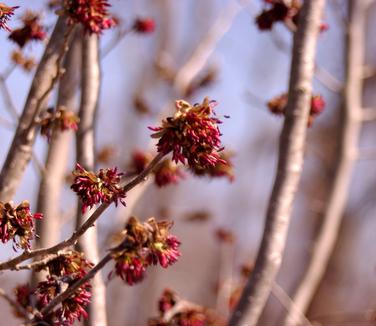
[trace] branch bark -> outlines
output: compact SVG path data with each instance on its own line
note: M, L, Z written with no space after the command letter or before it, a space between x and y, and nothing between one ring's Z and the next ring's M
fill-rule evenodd
M83 224L76 230L73 233L68 239L64 240L57 244L51 247L38 249L30 251L26 251L18 256L14 258L4 262L0 262L0 270L16 270L21 268L20 263L26 260L37 257L44 257L50 254L55 254L64 249L68 247L76 244L78 240L89 228L94 226L94 225L97 220L110 205L109 203L104 203L99 206ZM141 173L128 183L124 185L123 189L127 192L134 188L136 186L144 181L148 175L156 166L160 162L165 154L159 153Z
M229 326L245 325L249 326L256 325L272 289L273 283L280 267L284 251L293 202L302 170L306 133L312 90L312 82L314 71L314 59L318 32L325 0L305 0L300 14L299 27L294 36L294 41L287 110L287 114L280 139L278 164L277 173L267 211L265 227L260 249L256 261L254 270L230 319Z
M95 125L97 110L100 87L100 74L99 59L98 36L94 34L92 35L84 35L82 42L82 76L81 99L79 114L80 122L77 134L76 159L84 168L91 171L95 170ZM97 326L107 326L106 309L106 289L101 274L97 273L93 279L92 284L92 294L91 301L89 305L89 318L85 323L86 325ZM84 253L86 258L93 263L97 263L99 259L97 235L97 228L91 228L79 239L78 246ZM78 201L76 225L78 229L90 215L90 211L85 214L81 214L81 206Z
M332 181L328 202L324 213L323 222L312 252L312 256L307 269L292 299L298 310L304 313L308 308L325 273L337 239L347 199L359 138L362 110L362 93L363 81L362 70L364 58L364 45L366 16L369 0L348 0L348 7L349 17L347 39L346 72L346 78L344 94L343 120L341 124L338 147L337 160L333 168L334 174ZM301 319L294 311L290 311L285 321L285 326L300 325Z
M67 40L66 34L67 30L65 18L60 17L57 22L53 33L40 62L32 83L19 123L6 159L0 174L0 201L5 202L11 200L15 193L28 163L32 155L32 148L35 141L36 133L36 126L35 119L40 112L45 103L60 69L59 63L65 51Z

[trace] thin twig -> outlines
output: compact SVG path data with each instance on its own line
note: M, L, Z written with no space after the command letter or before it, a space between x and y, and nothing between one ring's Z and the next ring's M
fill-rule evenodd
M26 251L20 255L14 258L4 262L0 263L0 270L16 270L21 262L33 258L55 253L65 248L70 246L75 245L78 240L89 228L93 226L96 221L102 214L110 205L109 203L104 203L99 206L87 220L83 223L81 227L74 231L72 235L67 239L51 247L47 248L38 249L30 251ZM158 153L145 169L136 177L124 186L123 189L127 192L129 191L139 184L144 181L147 176L155 167L161 160L164 156L164 154Z
M292 205L294 200L302 170L307 124L310 107L310 102L312 91L312 81L314 73L314 61L317 38L325 0L306 0L302 7L297 31L294 35L294 41L289 92L286 116L280 140L279 155L277 173L267 211L265 227L262 240L253 271L245 287L241 297L230 319L229 326L245 325L250 326L256 325L260 317L272 289L273 282L279 270L282 261L292 209Z
M77 281L71 286L67 288L68 289L57 296L47 305L39 312L43 315L48 315L48 313L52 311L55 307L63 301L68 298L82 285L87 282L94 277L97 273L99 271L110 261L111 261L112 257L111 253L108 253L108 254L104 256L100 262L83 277Z

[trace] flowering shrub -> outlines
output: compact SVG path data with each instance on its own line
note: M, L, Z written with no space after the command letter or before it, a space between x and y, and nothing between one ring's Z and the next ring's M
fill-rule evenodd
M146 270L150 265L155 265L160 264L164 269L176 262L180 255L178 248L181 242L174 236L169 234L169 229L173 226L171 222L164 221L158 222L153 218L148 219L146 223L140 223L135 217L131 217L127 223L123 234L123 238L121 244L112 250L112 256L115 261L115 267L109 276L111 278L115 274L122 278L127 284L132 285L142 280Z
M22 48L31 41L43 41L46 37L46 32L44 28L40 23L40 18L39 14L29 11L22 17L23 26L19 28L12 31L9 36L9 39L13 41L17 44Z
M86 212L87 208L91 208L95 205L101 203L109 203L114 202L116 206L119 201L125 206L125 201L123 200L126 196L124 189L119 184L122 174L117 172L117 168L105 169L100 169L97 175L93 172L85 170L78 162L76 165L76 169L72 172L74 177L74 182L70 188L80 197L82 205L82 213Z
M0 238L3 244L13 239L13 248L16 252L18 248L19 249L27 250L31 248L30 242L34 237L34 219L41 219L43 215L39 213L31 214L30 210L30 206L28 201L23 201L22 203L15 207L12 202L4 203L0 202Z

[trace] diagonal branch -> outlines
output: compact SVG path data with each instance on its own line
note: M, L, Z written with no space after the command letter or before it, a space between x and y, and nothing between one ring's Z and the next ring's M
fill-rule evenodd
M273 282L279 270L284 251L293 202L302 170L307 124L310 107L310 101L312 90L312 82L314 71L314 59L318 32L325 0L306 0L303 5L299 21L299 27L294 36L293 56L292 58L287 113L280 140L279 155L277 173L267 211L265 227L261 244L254 269L239 301L230 319L229 325L233 326L244 325L251 326L257 324L273 286Z
M346 79L344 93L344 103L342 120L338 142L337 160L332 169L334 173L331 184L329 196L323 219L323 223L320 230L313 249L312 256L307 269L292 299L298 310L304 313L308 308L324 275L336 242L346 203L359 140L362 100L362 71L364 56L365 25L368 0L349 0L349 18L347 38ZM285 321L285 325L299 325L301 319L294 311L290 311Z
M85 222L67 239L51 247L38 249L30 251L26 251L20 255L14 258L4 262L0 263L0 270L16 270L20 267L19 264L26 260L37 257L42 257L47 255L56 253L61 250L68 247L76 244L78 240L90 227L94 226L95 222L110 205L109 203L104 203L99 206ZM159 152L144 170L137 176L123 187L126 193L144 181L148 175L162 159L165 155Z

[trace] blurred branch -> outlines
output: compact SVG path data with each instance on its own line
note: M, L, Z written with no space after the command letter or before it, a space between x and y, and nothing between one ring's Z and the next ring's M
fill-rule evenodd
M301 320L301 326L313 326L313 325L302 312L298 310L298 309L292 300L289 296L285 291L278 283L274 282L272 290L272 293L275 297L287 311L289 311L294 310L296 314L300 316Z
M250 326L257 324L272 289L273 283L280 267L284 251L293 202L302 170L307 124L310 107L310 102L312 91L312 81L314 73L314 61L317 38L325 0L306 0L302 7L297 31L294 35L294 41L287 112L280 140L279 155L277 173L267 211L265 227L261 244L254 269L245 287L241 297L230 319L229 326L245 325Z
M32 148L35 141L37 124L35 120L40 112L61 73L60 66L66 52L70 34L72 27L67 30L65 20L65 18L61 17L57 21L55 29L45 50L45 52L40 62L32 83L27 100L11 145L4 164L0 174L0 201L6 202L12 199L16 191L28 163L32 155Z
M10 305L12 307L22 316L24 317L25 321L30 321L29 314L27 310L25 309L16 301L10 296L1 288L0 289L0 297L1 297L7 301Z
M102 214L111 204L104 203L99 206L83 224L76 230L73 233L69 238L51 247L47 248L36 249L31 251L26 251L20 255L7 261L0 263L0 271L9 269L12 270L16 270L19 268L19 264L24 261L36 257L42 257L42 260L47 255L56 253L61 250L65 248L76 244L78 240L89 228L93 226L96 221ZM164 154L159 153L149 164L141 173L128 183L124 185L123 189L127 192L131 190L140 183L144 181L147 176L163 158Z
M99 48L98 47L99 40L97 35L84 35L82 41L82 76L81 99L79 114L80 122L77 134L76 159L84 168L91 171L95 170L95 124L97 112L100 84ZM107 325L106 310L106 289L101 275L97 274L93 280L91 301L89 305L89 318L84 324L94 326L103 326ZM86 258L93 263L97 263L99 259L97 235L97 228L91 228L79 239L78 246L83 252ZM82 215L80 201L78 198L76 225L78 229L90 215L90 211Z
M359 138L362 101L362 90L363 86L362 71L364 56L364 46L367 0L348 0L349 21L347 34L346 65L346 78L344 92L344 104L342 122L340 126L335 166L331 169L334 173L330 188L329 197L323 218L323 222L313 248L311 260L305 273L292 298L298 310L303 312L307 311L327 268L330 258L335 246L347 199ZM285 321L285 326L300 325L300 318L291 310Z
M202 70L211 54L215 51L216 45L223 36L230 28L234 19L243 7L236 1L232 1L229 6L225 8L216 21L194 51L189 59L176 75L173 85L178 94L185 94L187 89L196 75Z

